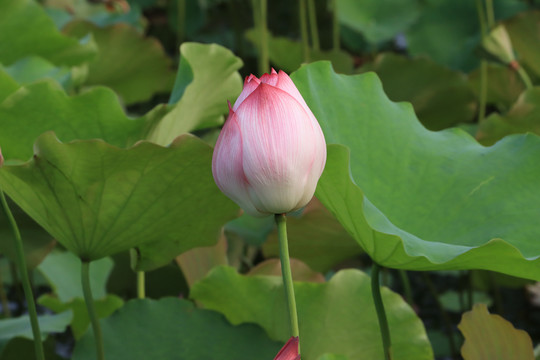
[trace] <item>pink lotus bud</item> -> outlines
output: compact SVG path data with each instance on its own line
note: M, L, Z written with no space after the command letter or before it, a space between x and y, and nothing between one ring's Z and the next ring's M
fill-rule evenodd
M275 360L300 360L300 356L298 353L299 342L298 337L291 337L287 343L285 345L280 351L274 359Z
M2 167L4 162L4 159L1 151L1 147L0 150L0 167Z
M256 216L262 216L285 213L299 209L306 205L312 198L326 162L326 146L324 136L318 122L288 75L281 70L278 75L273 69L271 74L265 74L259 79L253 75L246 78L242 92L234 105L230 110L228 118L218 138L213 155L212 171L217 186L249 214Z

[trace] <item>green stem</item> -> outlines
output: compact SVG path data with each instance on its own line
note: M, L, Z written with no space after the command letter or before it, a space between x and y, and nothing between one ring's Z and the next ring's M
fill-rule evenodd
M488 75L487 73L488 69L488 65L486 60L482 60L480 66L480 82L479 95L478 122L481 123L485 118L486 113L487 95L487 87Z
M338 7L337 0L330 0L332 1L333 21L333 29L332 33L333 49L335 51L339 51L340 49L340 26L338 14Z
M253 8L253 14L255 27L259 37L259 53L258 64L259 76L261 76L269 71L269 57L268 52L267 29L267 0L252 0Z
M380 329L381 333L384 351L385 360L391 360L391 339L390 334L389 327L381 294L379 279L380 265L374 262L373 261L371 276L371 283L372 295L374 302L377 314Z
M41 336L35 303L32 289L29 278L21 235L13 215L9 207L2 189L0 189L0 200L13 232L15 244L17 266L19 270L26 300L33 334L36 357L39 360L43 360L45 359Z
M532 82L529 76L520 64L518 68L517 67L517 72L524 84L526 88L527 89L531 89L533 86Z
M292 336L295 337L299 337L299 330L298 321L294 291L292 275L290 263L286 225L286 218L285 214L275 214L275 222L277 223L280 254L281 267L285 293L287 300ZM300 344L299 346L299 355L300 353Z
M143 271L137 271L137 294L139 299L144 299L145 297L145 272Z
M410 282L408 275L406 271L400 268L399 273L403 286L404 290L405 298L407 302L410 306L413 306L413 300L411 287Z
M486 2L485 4L486 12L487 26L489 30L493 29L495 24L495 20L493 2L492 0L485 0Z
M2 311L4 315L5 318L10 318L12 315L9 307L9 303L8 298L6 292L4 288L4 284L2 274L0 269L0 299L2 307Z
M425 284L427 285L429 291L433 297L442 316L446 331L448 335L448 339L451 352L452 358L456 358L458 354L458 350L455 343L453 333L453 326L450 317L444 308L439 298L439 295L428 273L424 271L423 275Z
M177 12L177 43L179 47L183 42L184 40L185 21L186 17L186 4L185 0L177 0L177 7L178 5Z
M306 11L306 0L299 0L299 17L302 46L302 49L304 62L310 62L310 54L308 34L308 29Z
M488 84L487 73L487 61L482 60L480 66L480 74L478 115L478 122L481 123L485 118L486 113L487 95L487 88ZM476 4L482 39L487 36L487 32L486 17L484 9L484 5L482 0L476 0Z
M96 311L92 294L90 283L90 262L86 261L82 261L81 272L81 279L84 297L87 308L88 313L90 318L93 330L96 348L97 360L105 360L103 338L99 321Z
M307 0L308 2L308 12L310 28L310 33L312 42L312 46L315 51L319 51L320 49L320 45L318 32L317 19L316 9L315 5L314 0Z

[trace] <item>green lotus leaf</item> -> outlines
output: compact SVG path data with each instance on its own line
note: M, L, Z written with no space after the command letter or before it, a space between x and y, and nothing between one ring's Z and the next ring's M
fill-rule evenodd
M7 97L14 92L20 87L16 80L11 77L7 72L5 69L0 66L0 103Z
M293 79L323 128L327 143L332 144L328 148L328 159L316 193L317 197L337 218L374 261L386 266L414 270L443 269L487 269L531 279L540 279L540 246L537 240L540 235L540 223L536 219L540 208L540 192L537 185L540 168L540 138L530 134L505 138L492 147L484 147L463 131L455 129L432 133L419 124L410 104L389 101L377 76L371 73L355 76L338 75L333 72L329 63L317 63L303 67L293 75Z
M329 281L324 283L304 282L294 282L299 321L302 357L307 360L316 359L327 353L341 354L351 359L379 360L384 358L380 332L371 292L370 278L359 270L343 270L334 275ZM245 276L238 274L232 267L217 267L204 279L194 285L191 289L190 296L206 308L222 312L232 324L254 323L263 327L272 339L286 341L290 336L290 331L286 301L283 291L282 278L277 276ZM433 359L433 354L422 322L399 295L383 287L382 295L389 323L392 339L393 360L412 360Z
M269 339L260 328L254 325L231 326L220 314L207 310L196 309L191 302L176 298L163 298L158 301L152 300L134 300L127 302L123 308L108 318L101 321L106 358L118 360L147 360L150 355L156 359L179 360L185 359L196 360L218 359L223 360L239 360L272 359L280 349L283 344ZM93 333L89 331L75 346L72 360L95 360L95 349Z
M62 85L63 89L72 89L75 81L74 71L71 68L64 66L59 67L40 57L34 56L30 56L21 59L4 69L15 81L21 85L26 85L41 79L50 78L55 80Z
M367 1L345 0L337 0L337 7L340 23L363 34L367 41L374 44L389 40L405 30L414 23L420 14L421 2L414 0L371 0Z
M30 322L30 319L28 315L25 315L15 318L0 319L0 341L8 340L15 337L25 337L23 338L33 339L33 334ZM42 334L46 334L56 332L63 332L71 320L72 316L72 312L64 312L66 313L51 315L43 315L38 317L38 320Z
M477 140L485 145L491 145L508 135L513 134L531 132L540 135L540 87L534 87L523 92L516 102L506 114L502 115L495 113L490 116L479 124L478 131L476 135Z
M49 132L37 138L33 160L21 165L8 165L0 168L0 183L7 194L28 214L57 240L83 260L94 260L138 246L140 268L154 268L165 264L182 252L194 247L216 244L222 224L236 215L237 207L221 193L215 185L211 173L212 148L191 135L181 136L168 149L151 143L142 142L127 150L114 147L100 140L86 141L77 141L67 144L60 143L53 133ZM200 220L203 213L204 221Z
M162 46L156 39L143 36L136 28L124 23L115 24L105 27L99 27L89 22L80 20L71 22L62 30L67 34L81 38L91 33L99 48L99 53L95 61L89 63L89 71L86 85L105 85L116 91L127 105L148 100L157 93L167 93L172 89L174 78L174 73L172 69L172 61L166 54Z
M0 142L5 159L13 159L26 160L32 156L33 152L32 147L37 137L47 131L53 130L62 141L69 141L77 139L87 139L100 138L113 145L125 147L142 138L146 119L132 120L126 116L114 92L106 88L95 88L82 94L71 97L66 94L57 82L49 80L22 87L13 93L0 104Z
M361 72L372 71L377 73L383 84L385 92L393 101L408 101L412 103L416 114L424 126L431 130L440 130L460 123L472 121L476 113L476 100L473 92L464 75L438 64L427 58L418 58L410 59L403 56L388 53L377 56L374 62L363 67Z
M215 44L209 45L194 43L183 43L180 48L181 57L180 64L170 103L174 104L170 112L155 123L147 138L151 141L161 145L167 145L179 135L200 128L219 125L223 122L223 115L228 112L227 100L233 102L242 90L242 79L237 70L243 65L242 60L234 55L230 50Z
M4 65L10 65L19 59L31 55L41 56L55 64L69 66L78 65L90 60L95 57L97 50L95 43L90 38L85 38L80 42L76 39L62 34L58 31L53 21L41 6L32 0L0 0L0 62Z

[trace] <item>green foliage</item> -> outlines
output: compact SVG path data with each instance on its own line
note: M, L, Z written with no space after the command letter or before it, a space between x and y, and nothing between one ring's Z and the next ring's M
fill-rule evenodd
M371 63L361 68L361 72L372 71L376 72L383 84L385 93L394 101L407 101L412 103L417 116L424 126L431 130L439 130L454 126L459 123L470 122L476 114L476 102L473 92L464 75L449 69L425 58L419 58L409 59L405 57L388 53L380 55Z
M4 65L10 65L21 58L32 55L40 56L57 65L74 66L90 60L96 56L96 46L91 38L86 37L80 41L62 34L57 30L53 21L39 5L32 0L0 0L0 62Z
M19 317L11 319L0 319L0 341L5 341L17 337L22 337L30 339L33 339L33 336L28 315L24 315ZM41 333L46 334L56 332L63 332L70 322L72 317L72 312L65 312L65 313L53 315L43 315L38 317Z
M370 280L368 276L358 270L344 270L334 275L330 281L325 283L299 282L295 283L295 289L299 320L302 352L302 357L307 360L315 359L326 353L342 354L352 359L377 360L383 358L381 339L371 293ZM191 292L191 297L202 304L206 308L221 311L232 324L255 323L264 328L272 339L285 341L290 337L286 306L281 278L273 276L242 276L230 267L217 267L207 277L193 286ZM406 359L432 359L433 355L422 322L400 296L384 288L382 294L392 334L392 347L395 360Z
M151 129L148 139L158 144L167 145L179 135L197 129L219 125L223 122L223 114L227 112L227 100L233 101L241 93L242 81L237 71L242 65L242 61L225 48L215 45L207 45L192 43L183 43L180 49L181 55L181 64L179 70L179 75L187 76L188 80L183 77L177 78L173 91L172 101L177 101L171 111L160 120L158 124Z
M39 137L35 145L36 153L31 161L23 165L5 166L0 170L0 182L8 195L35 220L68 249L84 260L93 260L135 247L139 252L138 267L149 269L164 265L178 254L196 246L210 245L216 242L221 224L232 217L236 211L234 204L218 191L210 174L211 148L195 138L186 135L176 140L168 149L149 143L141 143L127 150L115 148L101 141L81 141L64 144L60 143L51 132ZM214 212L206 214L205 222L197 222L200 212L211 206Z
M536 191L537 176L533 169L540 169L540 138L531 135L508 138L491 148L484 148L462 131L429 132L417 121L409 104L393 103L387 98L378 79L372 74L350 77L335 74L328 63L318 63L304 67L294 74L294 81L321 124L328 144L337 144L328 146L328 160L316 194L369 255L376 261L385 266L415 270L465 268L487 269L532 279L540 279L538 260L540 252L535 238L540 232L540 223L534 220L540 203L540 192ZM497 257L503 257L504 261L491 261ZM324 89L313 84L325 84Z
M237 360L269 359L276 355L283 344L269 340L262 330L254 325L232 326L219 314L212 311L197 309L189 301L173 298L163 298L158 301L152 300L131 300L121 310L101 322L105 340L105 351L108 357L117 360L146 360L150 354L155 359L180 360L184 359L203 360L212 359ZM72 360L94 360L93 335L89 331L76 345Z
M90 32L99 48L97 59L89 64L88 77L85 84L89 86L98 85L105 85L116 91L126 104L130 104L148 100L157 93L168 93L171 89L175 78L171 68L173 63L165 53L161 45L156 39L142 36L134 27L124 24L117 24L105 27L101 27L85 21L77 21L67 24L63 32L78 38L82 38Z

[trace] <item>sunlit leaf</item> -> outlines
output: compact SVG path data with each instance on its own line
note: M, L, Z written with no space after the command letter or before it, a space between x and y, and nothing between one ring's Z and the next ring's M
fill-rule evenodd
M290 259L290 263L293 279L294 281L317 282L321 283L325 281L324 277L321 273L314 271L302 262L296 259ZM282 276L281 263L279 259L269 259L258 264L249 271L246 275L255 276Z
M105 27L99 27L89 22L83 21L75 21L70 23L64 28L64 32L70 35L81 38L91 32L99 48L99 53L95 61L89 63L89 72L86 85L106 85L117 92L126 104L149 100L155 93L165 93L171 90L174 80L174 73L172 69L172 61L166 54L162 46L156 39L143 36L136 28L124 23L117 24Z
M7 73L5 69L0 66L0 103L7 97L14 92L19 88L19 84Z
M222 224L236 214L238 208L220 192L214 182L211 173L212 148L190 135L181 136L168 149L145 141L127 150L117 148L98 140L90 141L78 141L63 145L49 132L39 137L35 145L35 154L32 160L22 165L3 166L0 170L0 181L5 191L19 206L68 249L84 260L95 260L134 247L138 247L138 265L142 268L153 268L166 264L179 254L193 247L213 245L217 241ZM202 213L206 221L199 221Z
M536 215L540 210L540 192L537 184L540 166L540 137L529 135L508 137L488 149L483 147L467 134L459 130L432 132L425 129L417 120L410 104L390 102L383 91L381 83L374 74L348 76L335 74L328 63L317 63L302 68L293 75L293 79L323 128L327 143L340 145L329 145L326 167L316 192L317 196L372 258L385 266L415 270L426 269L487 269L531 279L540 279L540 246L537 239L540 234L540 222L536 221Z
M77 65L94 58L97 50L95 44L91 39L87 38L80 42L76 39L62 34L57 30L55 24L37 2L30 0L0 0L0 64L9 65L21 58L31 55L41 56L57 65Z
M68 96L56 82L51 80L22 87L6 99L0 105L0 142L5 159L13 159L26 160L33 155L33 145L37 137L46 131L54 131L61 141L67 141L78 139L87 139L100 138L113 145L124 147L140 139L145 125L145 119L132 120L126 116L118 101L117 97L110 89L98 88L73 97Z
M473 307L473 310L463 314L462 320L458 326L465 338L464 344L461 350L461 354L465 360L534 360L533 345L530 337L525 331L515 329L511 323L498 315L489 314L485 304L478 304Z
M198 128L218 125L223 122L223 115L227 113L227 100L233 102L240 93L242 88L242 79L237 71L242 65L242 60L234 55L230 50L215 44L209 45L193 43L183 43L180 48L181 58L178 73L171 100L174 106L170 112L160 120L151 131L148 139L158 144L167 145L175 138L184 133L192 131Z
M195 360L219 359L224 360L239 360L272 359L281 347L282 343L271 341L260 328L254 325L231 326L220 314L207 310L195 309L191 302L175 298L163 298L158 301L150 300L132 300L116 313L101 322L107 358L118 360L147 360L150 353L155 358L174 360L188 359ZM76 345L73 354L73 360L95 360L95 346L92 332L88 332Z
M295 292L299 319L302 356L308 359L315 359L326 353L342 354L352 359L380 360L384 358L381 338L376 314L371 293L370 278L362 272L355 270L345 270L339 272L327 283L295 282ZM231 267L217 267L207 277L192 287L191 296L207 308L222 312L232 324L255 323L264 328L271 338L285 341L289 339L290 335L287 307L280 276L242 276ZM391 331L393 359L398 360L408 359L412 360L433 359L432 350L421 321L399 295L384 288L382 294Z

